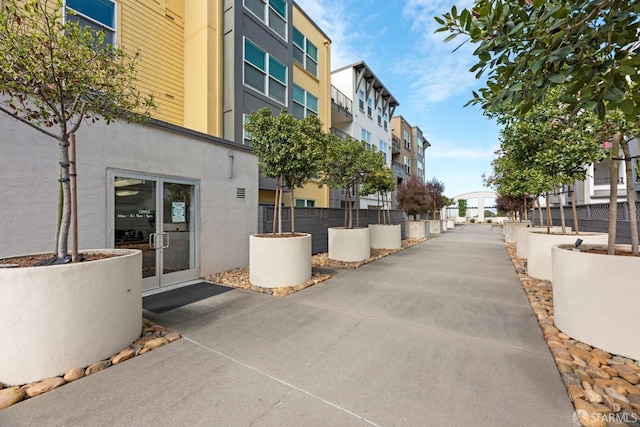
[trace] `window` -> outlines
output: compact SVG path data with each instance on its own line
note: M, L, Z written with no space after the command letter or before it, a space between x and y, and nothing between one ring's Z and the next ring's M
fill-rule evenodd
M293 55L294 59L299 63L310 73L317 78L318 48L312 43L299 31L294 26L293 33L294 52Z
M383 126L386 131L388 128L388 124L387 113L384 113L383 116Z
M244 6L265 23L276 33L286 40L287 7L286 0L244 0Z
M245 129L244 128L244 123L248 122L249 114L243 113L243 145L251 146L252 145L251 140L251 134Z
M382 154L385 163L386 165L387 159L388 145L385 141L381 140L379 140L379 149Z
M66 0L65 4L66 8L65 10L71 12L65 14L65 18L69 21L77 22L82 26L88 26L97 31L105 30L105 37L104 44L116 45L116 5L114 1L110 0Z
M363 90L359 90L358 92L359 100L359 109L364 112L364 102L365 104L364 97L364 92Z
M362 129L362 139L365 143L366 149L369 150L371 149L371 133L364 129Z
M424 177L424 167L423 162L419 161L417 161L417 173L419 177Z
M404 165L406 175L411 173L410 159L406 156L404 156Z
M369 118L372 118L372 101L369 97L369 99L367 99L367 114Z
M409 134L407 131L403 131L403 135L404 147L408 150L412 149L411 148L411 143Z
M382 109L379 107L377 110L377 121L379 126L382 126Z
M295 201L295 207L315 207L315 200L305 199L300 199L296 198Z
M318 116L318 98L308 92L300 87L294 84L293 89L293 106L292 115L298 119L302 119L307 116L310 115Z
M268 54L249 40L245 38L244 49L244 84L251 87L286 106L287 67Z
M417 147L418 154L422 155L423 153L423 149L422 145L418 144Z

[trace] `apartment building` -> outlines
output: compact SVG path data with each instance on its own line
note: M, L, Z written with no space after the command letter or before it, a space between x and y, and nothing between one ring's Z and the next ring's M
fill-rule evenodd
M208 274L249 264L249 235L257 231L258 201L271 202L269 183L259 178L257 163L242 123L248 113L267 106L277 113L283 108L299 117L315 113L330 128L330 39L290 0L64 0L65 18L106 30L108 40L130 51L139 51L138 88L155 96L158 109L150 123L82 126L77 133L80 248L136 247L143 250L143 290L152 293ZM0 192L0 196L17 213L0 224L3 241L0 256L52 251L54 233L58 158L56 142L3 114L0 118L5 152L0 161L7 184ZM306 204L328 205L328 190L313 186L297 192Z
M413 126L405 120L403 116L399 115L392 117L391 121L392 133L392 169L396 177L398 186L402 184L411 176L415 176L425 182L425 151L431 145L424 136L422 130L417 126Z
M332 127L331 131L339 136L344 138L348 135L355 139L364 141L368 149L374 147L381 152L387 165L391 167L392 148L391 127L390 119L399 103L387 88L364 61L355 63L332 71L331 78ZM375 207L378 202L375 195L363 196L354 195L354 205L360 208ZM330 207L340 207L344 205L345 197L341 190L331 190Z

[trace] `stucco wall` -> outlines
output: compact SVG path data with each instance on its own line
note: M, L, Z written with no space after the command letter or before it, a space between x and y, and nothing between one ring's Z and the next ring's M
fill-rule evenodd
M77 135L79 236L79 248L114 247L109 238L108 171L115 170L198 180L200 185L200 225L198 229L200 272L206 274L249 264L249 235L257 230L258 180L257 162L253 154L217 139L200 134L171 130L171 126L132 124L119 121L107 127L100 122L90 126L82 126ZM0 164L4 180L0 193L4 213L0 226L0 257L52 251L54 247L56 208L57 204L58 146L55 140L3 115L0 119L0 142L3 148ZM230 151L234 153L233 176L230 180ZM246 188L246 198L237 198L237 188Z

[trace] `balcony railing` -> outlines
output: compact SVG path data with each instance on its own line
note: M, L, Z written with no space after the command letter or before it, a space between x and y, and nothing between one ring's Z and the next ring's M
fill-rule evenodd
M331 86L331 92L332 106L336 109L342 112L351 118L353 112L352 105L352 100L333 86Z
M334 127L332 127L331 126L330 131L332 134L336 135L342 139L346 139L347 135L348 134Z
M611 181L609 177L604 177L606 178L594 178L594 185L610 185ZM624 184L624 178L622 177L618 177L618 181L617 184L620 185Z

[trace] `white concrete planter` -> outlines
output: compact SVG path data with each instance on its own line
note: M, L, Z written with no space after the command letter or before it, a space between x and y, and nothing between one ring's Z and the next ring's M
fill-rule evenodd
M267 288L273 288L300 285L312 277L311 259L312 255L312 239L310 234L297 233L295 237L271 237L267 235L250 235L250 282L255 285Z
M427 221L421 220L416 221L405 221L405 234L406 238L412 238L417 239L426 238L430 237L429 227Z
M369 224L370 238L370 244L372 249L400 249L402 244L401 233L401 224Z
M529 226L532 224L529 222L509 222L507 221L503 223L504 227L505 243L514 243L516 240L516 229Z
M528 239L529 233L534 232L546 232L548 228L544 227L521 227L515 229L516 236L515 240L517 257L526 259L528 256ZM549 230L553 233L562 233L562 226L552 226ZM573 228L569 227L565 227L567 232L571 232Z
M93 363L110 357L128 346L140 336L142 327L142 253L138 250L99 249L83 251L84 255L94 252L114 254L119 256L93 261L61 265L20 268L0 268L0 323L2 330L0 341L0 383L12 385L23 384L62 374L73 368L85 367Z
M454 229L455 227L455 225L454 220L447 220L446 224L448 230L449 229Z
M551 252L551 246L559 244L575 244L577 239L581 239L586 244L602 244L606 245L608 240L608 233L587 233L560 235L562 234L550 234L534 232L529 234L528 239L528 259L527 263L528 275L535 278L553 281L552 275Z
M613 256L571 251L572 245L557 245L552 248L553 278L553 292L555 323L560 330L573 338L615 354L640 360L640 329L638 325L638 301L640 301L640 257L624 256ZM602 245L588 245L584 244L579 247L583 250L597 246L606 248L606 244ZM630 245L617 245L616 249L630 252Z
M430 233L432 235L437 235L441 234L444 230L443 228L442 221L440 220L428 220Z
M357 262L365 260L370 257L370 233L369 228L354 228L350 229L338 227L328 229L328 243L329 259L333 260L349 262Z

